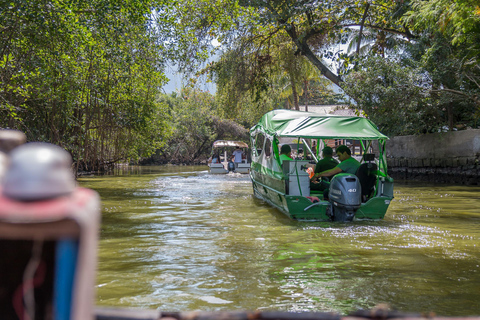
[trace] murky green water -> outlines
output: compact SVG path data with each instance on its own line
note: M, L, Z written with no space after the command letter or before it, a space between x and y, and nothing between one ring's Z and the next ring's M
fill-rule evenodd
M480 315L480 187L475 187L396 183L394 200L383 221L358 221L351 223L305 223L293 221L252 196L252 187L247 175L211 175L202 167L177 167L143 167L124 174L80 179L80 185L98 190L102 200L103 210L97 281L97 305L159 309L163 311L228 310L331 311L344 314L360 309L369 309L380 303L387 303L394 309L407 312L433 312L445 316Z

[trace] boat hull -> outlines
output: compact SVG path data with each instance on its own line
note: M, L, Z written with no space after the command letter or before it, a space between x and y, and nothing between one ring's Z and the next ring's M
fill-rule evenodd
M216 163L212 163L210 164L209 165L209 172L212 174L226 174L229 172L226 168L228 164ZM250 164L248 163L238 163L236 167L234 172L236 173L247 174L250 172Z
M235 165L237 166L236 167L235 172L237 173L248 174L250 171L250 164L248 163L239 163Z
M285 193L285 181L278 179L252 171L250 175L255 196L275 207L290 218L295 220L310 221L327 221L331 220L332 203L324 200L322 194L311 194L303 196L297 195L293 196ZM376 195L367 201L361 204L359 209L356 211L354 219L383 219L393 197L389 195ZM318 197L320 201L314 204L307 196Z

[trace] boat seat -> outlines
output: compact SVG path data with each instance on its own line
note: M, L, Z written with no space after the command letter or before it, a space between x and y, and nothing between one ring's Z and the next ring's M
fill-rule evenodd
M362 202L365 202L371 195L374 189L376 183L377 173L376 175L377 169L377 165L371 162L367 162L362 164L357 168L356 175L358 177L361 187Z

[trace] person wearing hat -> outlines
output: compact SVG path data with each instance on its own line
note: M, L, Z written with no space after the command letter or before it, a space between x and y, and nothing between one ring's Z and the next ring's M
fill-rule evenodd
M330 181L326 178L322 181L318 181L318 176L315 175L321 172L335 168L339 163L336 159L333 158L333 150L330 146L325 146L322 150L322 155L323 159L319 160L315 166L314 175L311 179L310 186L311 190L317 190L321 191L328 187L328 184L324 183L324 181Z

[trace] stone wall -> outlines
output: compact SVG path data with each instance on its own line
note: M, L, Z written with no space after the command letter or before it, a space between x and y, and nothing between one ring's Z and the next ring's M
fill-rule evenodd
M480 129L470 130L447 132L414 136L404 136L394 137L387 141L387 156L388 174L395 179L399 179L418 180L436 182L473 185L480 185Z

